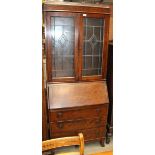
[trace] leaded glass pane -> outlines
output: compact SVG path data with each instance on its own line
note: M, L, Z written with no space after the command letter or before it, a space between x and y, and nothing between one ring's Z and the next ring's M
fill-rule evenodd
M103 39L103 19L93 18L84 18L84 39L83 44L84 42L83 49L83 64L82 75L85 76L97 75L101 75L102 67L102 57Z
M74 19L71 17L51 17L51 27L52 45L52 76L55 77L73 77L74 75L74 46L75 34Z

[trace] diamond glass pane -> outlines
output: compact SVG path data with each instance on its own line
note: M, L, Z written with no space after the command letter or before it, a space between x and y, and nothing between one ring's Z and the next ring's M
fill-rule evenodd
M103 19L97 18L84 18L84 32L83 49L83 62L82 75L85 76L97 75L101 75L102 67L102 58L103 40L103 26L104 22Z
M73 77L74 75L74 46L75 34L74 19L71 17L51 17L51 27L52 45L52 76L56 78L57 77Z

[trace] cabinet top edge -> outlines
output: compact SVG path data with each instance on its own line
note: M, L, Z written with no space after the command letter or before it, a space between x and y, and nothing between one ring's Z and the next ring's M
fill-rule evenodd
M84 3L68 2L46 2L42 5L58 5L71 6L76 6L74 7L79 6L93 7L106 8L110 8L110 5L106 4L98 4Z
M96 12L102 13L100 12L104 11L102 12L107 11L105 12L110 14L111 10L110 12L111 8L111 5L103 4L89 4L83 3L67 2L45 2L43 5L43 11L54 11L59 10L60 12L62 8L62 11L73 10L73 12L78 12L76 11L82 12L86 12L89 8L90 13L92 9L92 12L95 8Z

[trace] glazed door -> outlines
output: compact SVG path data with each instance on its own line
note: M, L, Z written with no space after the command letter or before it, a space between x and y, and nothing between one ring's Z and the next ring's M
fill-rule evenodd
M66 82L75 81L78 79L77 63L78 57L78 43L77 38L78 40L77 19L76 14L71 13L49 12L46 15L46 45L47 57L46 55L47 61L47 72L48 82L59 82L64 81L62 82L68 81Z
M83 14L81 17L81 25L83 25L81 32L82 33L81 38L80 46L81 46L80 56L82 60L81 63L81 74L80 79L83 80L89 81L90 80L100 80L105 78L106 70L106 62L107 64L106 57L106 52L105 52L108 45L107 44L108 30L107 32L108 24L105 23L108 22L107 17L99 14Z

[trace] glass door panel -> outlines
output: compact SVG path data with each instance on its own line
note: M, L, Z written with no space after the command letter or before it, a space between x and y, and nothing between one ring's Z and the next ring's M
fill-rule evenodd
M88 17L83 19L84 30L83 43L83 50L82 54L83 60L82 76L93 76L98 75L96 76L102 75L102 60L103 42L103 27L104 23L103 18L92 18Z
M74 77L75 73L74 68L74 56L75 38L75 29L74 18L72 17L51 17L51 23L52 47L52 76L53 78L66 77Z

